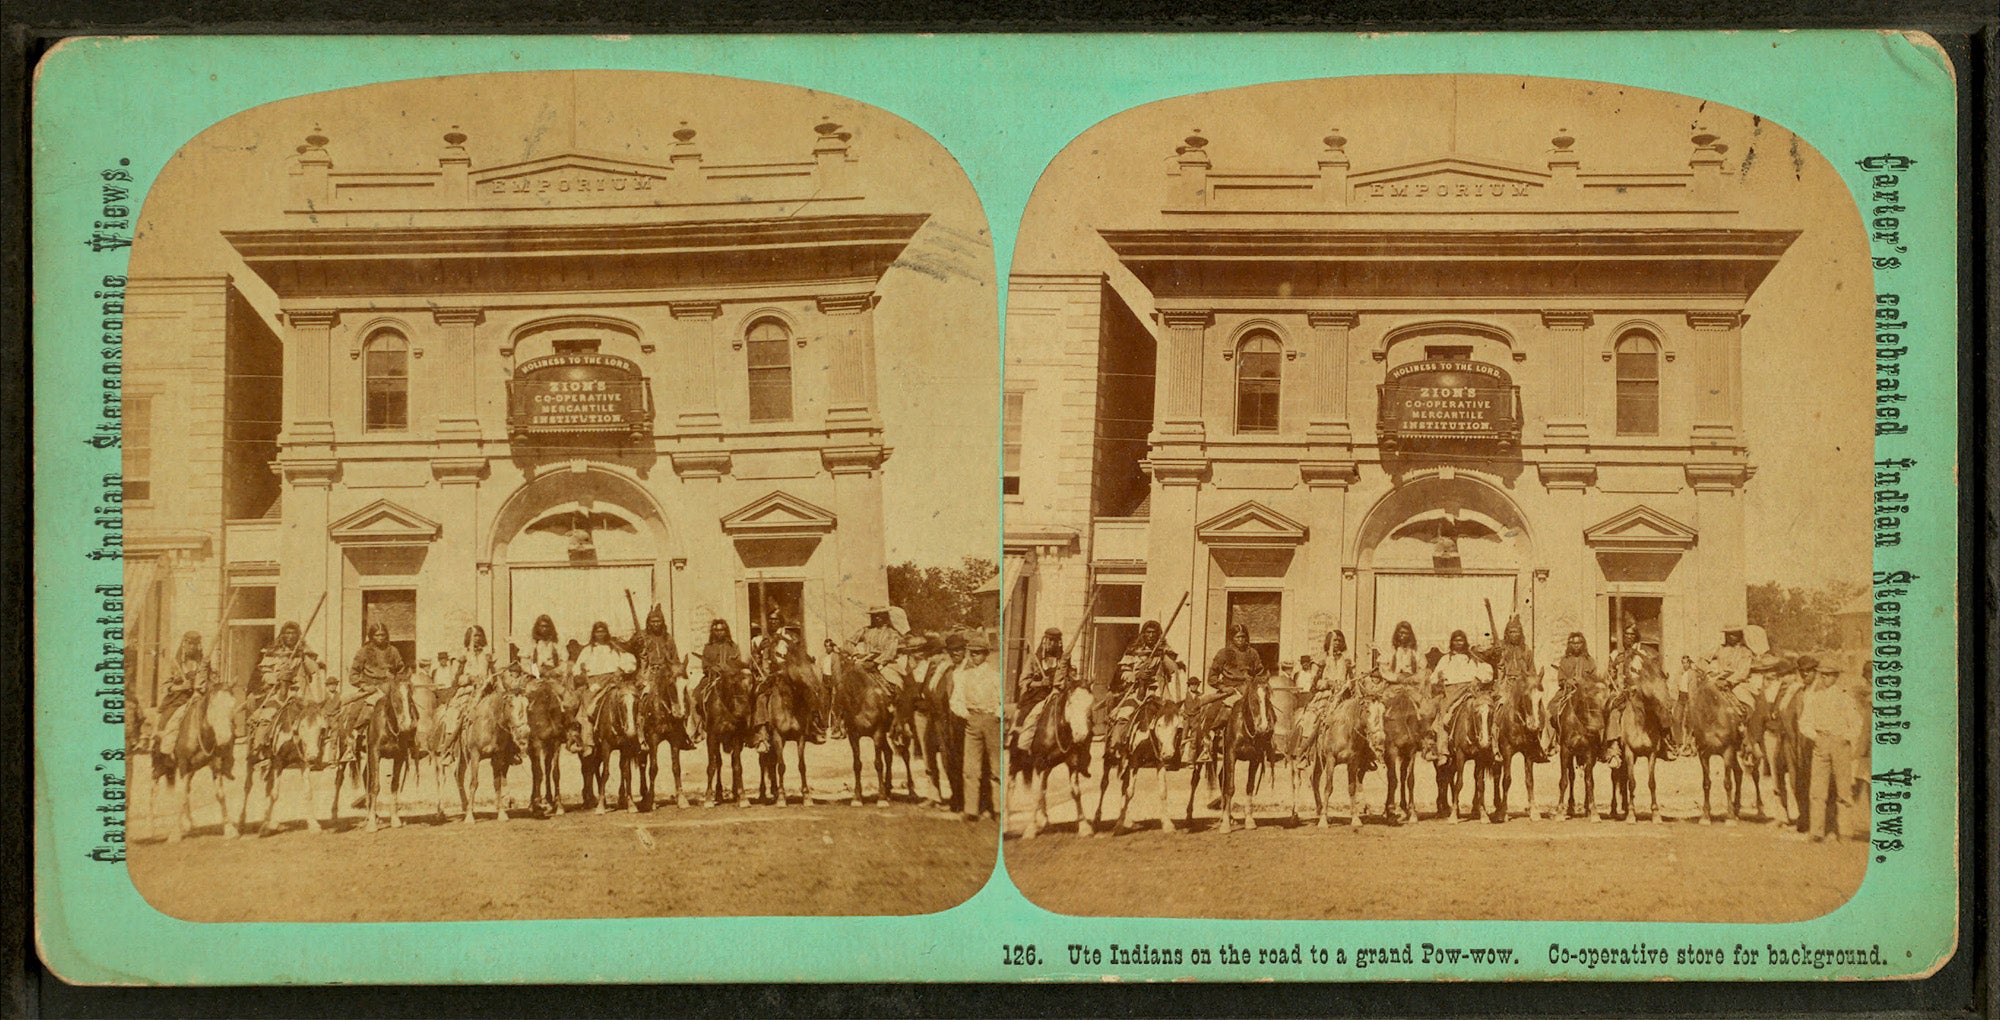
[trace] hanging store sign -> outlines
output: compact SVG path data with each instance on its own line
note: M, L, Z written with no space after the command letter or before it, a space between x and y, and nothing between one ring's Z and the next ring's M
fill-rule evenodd
M638 365L623 357L593 353L551 355L522 363L509 383L509 434L527 437L544 434L625 433L637 438L649 434L654 419L649 386Z
M1496 445L1504 450L1518 445L1521 429L1520 393L1505 371L1496 366L1469 360L1426 360L1391 368L1380 390L1378 432L1382 446L1388 450L1439 443L1462 444L1468 442Z

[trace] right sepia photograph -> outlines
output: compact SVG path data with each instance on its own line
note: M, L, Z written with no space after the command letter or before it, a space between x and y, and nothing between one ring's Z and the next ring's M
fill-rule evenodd
M1041 176L1019 231L1005 319L1003 644L1007 687L1005 865L1024 896L1058 914L1158 917L1776 922L1816 918L1846 903L1866 873L1872 485L1899 466L1875 461L1874 295L1862 213L1828 160L1782 125L1698 98L1581 80L1422 74L1300 81L1186 96L1123 111L1078 136Z

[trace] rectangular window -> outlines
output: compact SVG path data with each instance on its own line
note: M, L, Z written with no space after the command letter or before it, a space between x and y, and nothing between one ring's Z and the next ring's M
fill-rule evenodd
M399 651L406 666L414 668L416 660L416 612L417 598L415 589L369 589L362 592L363 635L378 622L388 627L391 645Z
M1021 486L1022 437L1025 393L1011 392L1004 395L1002 444L1003 466L1003 495L1016 496L1020 494Z
M793 400L792 377L788 337L781 336L774 339L752 339L747 343L750 420L754 422L779 422L793 420Z
M1617 355L1617 433L1621 435L1657 435L1659 431L1659 395L1660 389L1658 355L1650 349L1629 351L1621 350Z
M142 502L151 498L153 434L152 397L128 396L123 400L121 444L123 448L122 489L124 502Z
M1282 356L1277 350L1253 351L1247 349L1239 353L1237 427L1238 432L1277 432L1279 427L1280 365Z
M366 352L366 429L392 431L406 429L408 425L408 387L407 352L395 344L377 343Z
M275 587L268 585L231 585L227 599L229 615L225 646L222 652L221 668L223 677L233 684L243 682L259 663L263 649L274 643L276 627Z

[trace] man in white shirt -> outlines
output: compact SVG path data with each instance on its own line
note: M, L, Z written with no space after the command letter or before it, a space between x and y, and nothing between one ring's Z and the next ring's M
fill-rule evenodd
M981 818L982 799L992 805L990 813L997 817L1000 805L999 779L1004 774L1001 759L1001 714L1002 686L1000 671L989 658L990 647L984 634L975 632L966 639L965 661L956 669L950 697L950 712L964 722L963 749L963 817L970 822Z
M1812 686L1803 696L1799 719L1800 735L1811 742L1811 760L1806 814L1813 840L1818 843L1828 837L1827 812L1832 811L1837 828L1832 834L1834 840L1865 838L1864 808L1856 804L1852 793L1855 752L1854 740L1862 727L1854 696L1839 683L1839 667L1829 664L1820 665Z
M1449 641L1449 650L1437 663L1432 672L1432 682L1440 698L1445 699L1446 708L1438 714L1434 726L1434 735L1437 756L1442 757L1448 752L1450 722L1460 705L1477 690L1490 689L1495 675L1491 664L1471 654L1468 637L1463 630L1452 632Z
M581 649L575 663L574 674L583 678L588 690L577 715L581 753L585 758L593 755L598 707L605 691L623 675L635 673L638 665L636 656L615 643L605 622L597 621L592 627L590 644Z

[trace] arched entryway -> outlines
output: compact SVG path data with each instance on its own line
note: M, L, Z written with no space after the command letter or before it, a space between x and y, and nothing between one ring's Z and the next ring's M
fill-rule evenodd
M612 471L594 467L581 471L553 471L538 476L509 497L494 519L489 567L496 644L503 646L509 636L525 647L533 620L542 613L551 616L563 640L587 641L590 624L602 619L621 637L632 629L632 605L641 619L654 602L667 603L670 581L665 575L671 560L668 524L660 507L640 485Z
M1422 650L1446 648L1451 631L1464 630L1474 646L1491 639L1491 630L1518 612L1533 639L1532 565L1535 561L1527 522L1514 501L1491 482L1462 472L1421 476L1399 485L1370 509L1359 532L1357 551L1357 627L1364 641L1386 651L1398 621L1411 622Z

